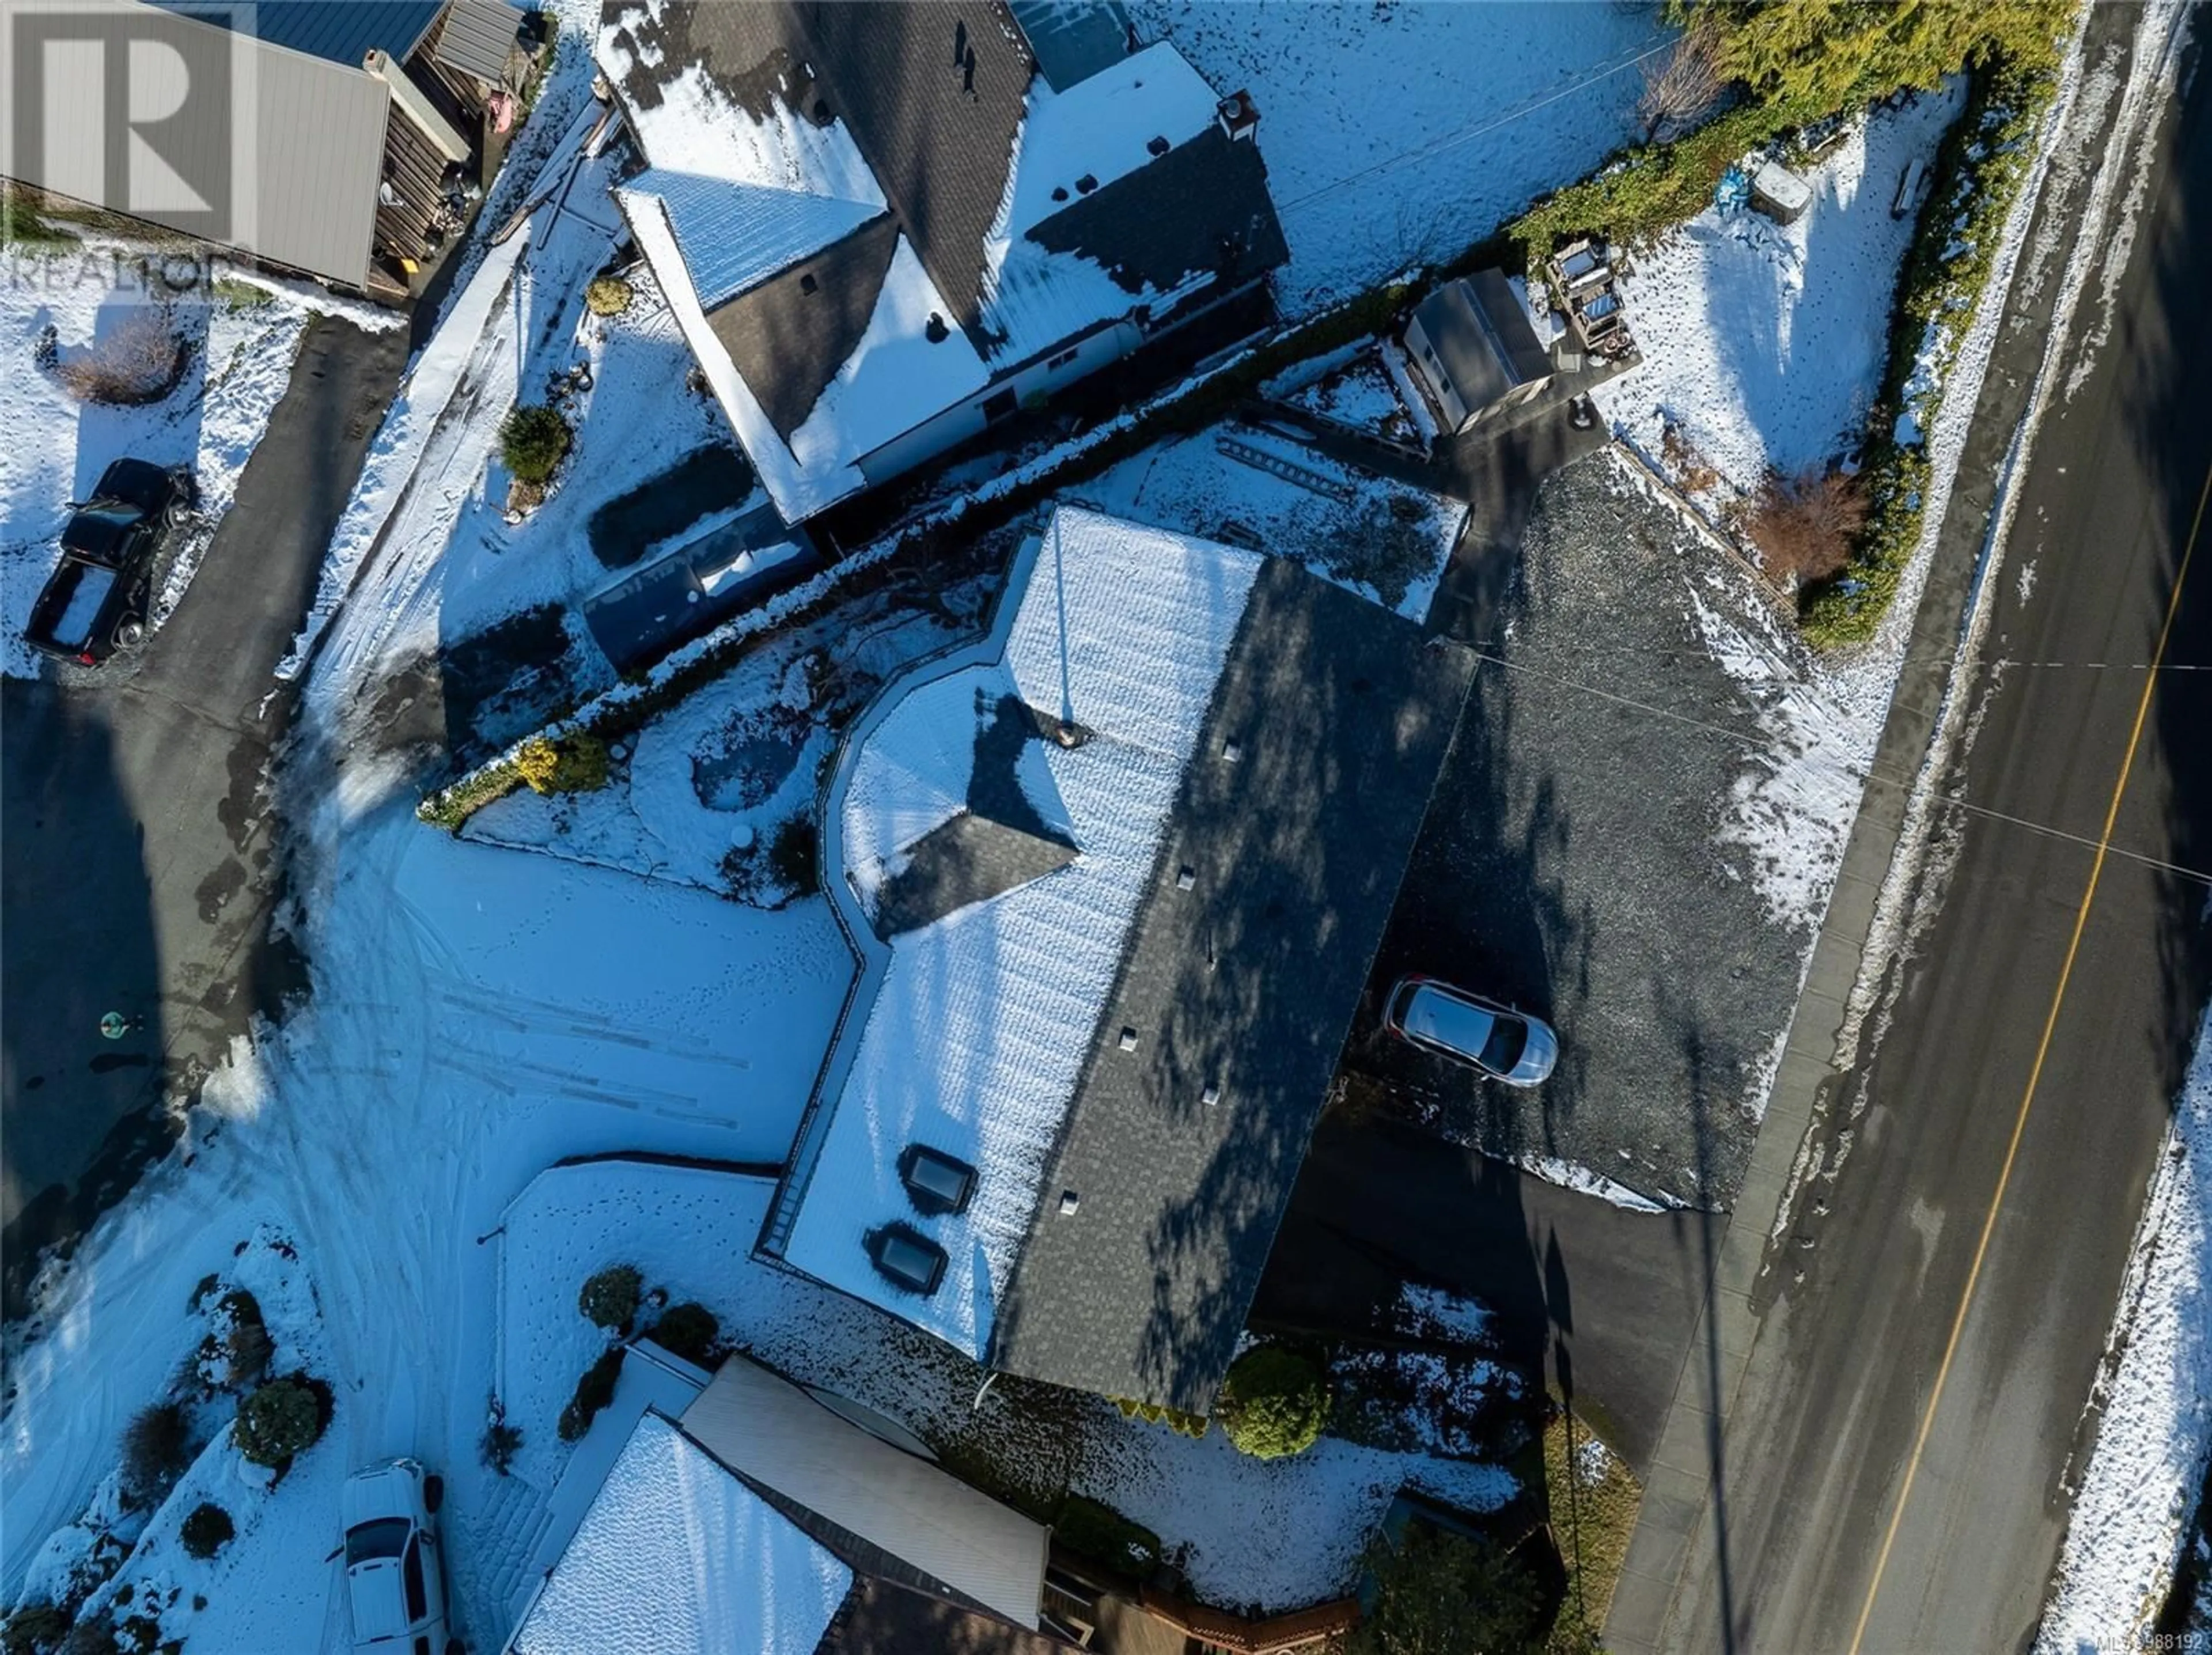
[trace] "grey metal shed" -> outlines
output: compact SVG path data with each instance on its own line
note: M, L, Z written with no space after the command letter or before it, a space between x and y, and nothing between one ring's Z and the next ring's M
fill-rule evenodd
M1554 367L1503 272L1490 269L1446 283L1418 306L1406 331L1405 344L1423 387L1448 431L1465 430L1495 413L1533 398L1549 380Z

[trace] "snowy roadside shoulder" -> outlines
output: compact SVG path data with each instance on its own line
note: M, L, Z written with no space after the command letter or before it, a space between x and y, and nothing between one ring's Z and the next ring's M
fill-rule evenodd
M2151 1188L2092 1404L2101 1411L2095 1445L2080 1483L2053 1590L2035 1642L2038 1655L2146 1647L2145 1634L2160 1612L2194 1515L2212 1445L2212 1010L2207 1010Z

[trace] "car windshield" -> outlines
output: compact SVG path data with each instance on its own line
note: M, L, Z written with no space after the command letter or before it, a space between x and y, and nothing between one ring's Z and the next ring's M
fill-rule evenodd
M1500 1074L1509 1074L1518 1062L1527 1043L1527 1024L1518 1017L1501 1015L1494 1018L1489 1035L1481 1050L1480 1060L1485 1067Z
M404 1518L370 1520L349 1531L346 1537L346 1557L349 1567L368 1561L399 1556L404 1547L412 1525Z

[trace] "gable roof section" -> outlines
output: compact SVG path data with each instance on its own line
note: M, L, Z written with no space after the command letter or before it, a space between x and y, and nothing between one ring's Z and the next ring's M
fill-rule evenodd
M1041 1184L1042 1198L999 1309L989 1363L1027 1377L1205 1413L1232 1358L1472 677L1472 659L1457 648L1423 645L1418 626L1280 560L1261 573L1169 821L1110 995L1088 1039L1084 1071ZM1063 1190L1080 1197L1074 1214L1059 1210ZM1119 1049L1123 1028L1137 1031L1136 1050Z
M1064 91L1127 56L1133 32L1127 13L1119 0L1009 0L1009 7L1042 73L1055 90Z
M824 801L823 853L830 894L864 962L762 1244L818 1280L884 1307L980 1358L988 1348L996 1305L1032 1220L1045 1162L1076 1088L1180 782L1261 560L1258 555L1065 507L1018 560L989 634L891 685L848 733ZM1023 758L1040 761L1079 854L1060 867L881 943L853 874L948 818L965 802L978 706L1010 694L1047 719L1076 724L1086 737L1074 748L1035 742ZM918 1213L899 1178L896 1159L907 1144L921 1144L972 1165L978 1173L966 1208L954 1214ZM933 1293L916 1296L878 1275L866 1246L871 1231L904 1223L944 1250L947 1265Z
M884 216L731 300L708 308L708 324L767 413L777 437L787 446L815 408L829 382L852 356L871 326L901 239L896 220Z
M1470 413L1486 408L1514 387L1549 374L1552 365L1510 287L1501 273L1492 269L1445 283L1415 308L1414 319L1438 356L1453 390Z
M523 14L507 0L453 0L431 48L435 61L495 86L501 83L515 46Z
M853 1585L853 1573L665 1418L649 1411L644 1415L507 1647L517 1655L570 1655L577 1650L615 1648L719 1655L738 1650L766 1655L811 1655Z
M954 308L949 319L969 331L980 329L985 238L998 218L1033 67L1026 45L999 0L792 0L832 104L848 125L936 289Z
M963 1599L1033 1628L1039 1621L1048 1530L933 1464L885 1443L827 1409L796 1386L740 1356L727 1360L681 1417L684 1431L725 1467L918 1572L920 1579L949 1586Z
M655 168L648 170L623 186L624 192L656 196L665 205L701 302L710 313L735 296L852 235L872 218L880 218L879 210L865 203Z
M370 50L380 50L402 64L420 44L443 9L444 0L260 0L250 5L209 3L209 0L149 0L155 6L229 30L242 15L250 19L250 33L258 40L358 70Z
M164 151L193 189L228 181L232 197L191 206L148 208L106 198L107 179L99 161L105 147L100 53L61 53L40 83L41 118L21 120L0 115L0 161L11 179L167 227L358 289L368 280L390 99L388 87L352 64L280 46L265 28L269 49L252 52L254 119L251 133L234 131L229 105L220 100L189 100L164 126ZM153 9L117 0L110 9L133 15L134 38L158 39L179 52L191 75L216 75L239 48L228 34L227 9L218 20L183 4ZM390 24L393 40L428 25L435 4L417 18L406 5L368 5L365 24ZM262 9L275 26L310 24L321 8L295 1ZM46 16L25 8L9 15L30 41ZM361 12L365 8L338 3L332 13Z

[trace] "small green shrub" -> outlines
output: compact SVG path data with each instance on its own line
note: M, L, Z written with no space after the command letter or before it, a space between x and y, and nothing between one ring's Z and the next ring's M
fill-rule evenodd
M181 1545L189 1555L202 1561L210 1559L235 1536L234 1523L225 1508L211 1502L204 1502L185 1518L179 1530Z
M122 1457L124 1485L136 1500L149 1500L164 1491L190 1465L192 1456L191 1422L185 1409L173 1401L149 1405L133 1417L124 1435Z
M609 317L619 314L629 308L633 297L632 289L628 281L619 276L605 275L593 278L586 288L586 301L588 310L595 316Z
M611 1402L628 1347L617 1344L602 1354L580 1378L570 1402L565 1405L556 1425L561 1440L572 1443L584 1437L596 1415Z
M522 775L513 763L495 763L425 798L416 807L418 818L457 834L472 814L524 785Z
M1408 1524L1395 1543L1377 1538L1364 1559L1371 1590L1362 1597L1367 1605L1347 1643L1348 1655L1492 1655L1492 1652L1531 1650L1541 1646L1546 1606L1541 1588L1522 1563L1494 1542L1441 1530L1419 1520Z
M500 428L502 461L515 478L527 484L541 485L549 481L572 445L573 433L566 419L557 410L541 405L522 405L512 409Z
M817 888L818 845L817 828L811 819L803 817L789 818L777 828L769 850L769 865L775 877L787 887L800 893L810 893Z
M538 737L525 742L516 752L515 766L523 782L541 795L596 791L608 785L610 758L606 743L588 733L578 732L551 739Z
M253 1463L280 1471L319 1438L324 1427L322 1400L304 1377L295 1375L264 1383L241 1402L234 1427L234 1438L243 1457Z
M702 1305L692 1301L675 1305L664 1312L650 1334L655 1343L679 1358L702 1366L708 1363L720 1335L719 1319Z
M626 1332L635 1317L641 1302L643 1284L641 1275L635 1267L625 1263L606 1267L585 1281L578 1295L578 1311L596 1325L614 1332Z
M1302 1453L1316 1441L1328 1420L1332 1397L1325 1373L1313 1360L1280 1346L1261 1345L1249 1351L1231 1366L1214 1410L1233 1446L1257 1458L1273 1459Z
M1142 1579L1152 1573L1161 1559L1161 1541L1156 1533L1097 1500L1071 1493L1062 1502L1052 1523L1054 1538L1073 1552Z

